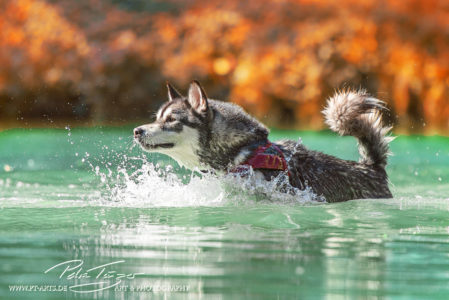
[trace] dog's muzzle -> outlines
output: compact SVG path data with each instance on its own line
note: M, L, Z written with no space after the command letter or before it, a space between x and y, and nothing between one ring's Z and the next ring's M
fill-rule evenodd
M140 143L145 149L150 150L151 148L151 150L159 148L164 148L169 149L167 148L172 148L176 145L173 143L150 143L144 139L146 133L145 129L141 127L138 127L133 130L134 135L134 139Z
M139 127L135 128L134 128L133 132L134 134L134 138L137 138L135 139L142 137L145 132L145 130L143 128Z

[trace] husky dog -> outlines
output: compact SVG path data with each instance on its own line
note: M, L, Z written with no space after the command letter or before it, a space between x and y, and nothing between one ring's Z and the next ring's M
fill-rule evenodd
M337 93L329 100L323 112L327 123L331 129L341 135L352 135L358 139L360 162L343 160L320 152L309 150L300 143L286 139L272 144L268 139L269 130L265 126L245 112L241 107L230 103L209 99L198 82L194 81L190 86L187 97L182 96L174 87L167 83L168 93L168 101L157 111L157 120L153 123L134 128L134 138L145 151L165 153L175 159L179 164L191 169L199 167L227 172L238 172L240 167L251 167L256 172L263 175L266 180L270 180L283 172L288 174L290 185L302 190L309 188L318 196L324 197L329 203L364 198L391 198L386 170L387 158L389 154L389 143L392 139L388 134L391 128L381 126L380 110L384 109L384 103L370 96L364 91L345 91Z

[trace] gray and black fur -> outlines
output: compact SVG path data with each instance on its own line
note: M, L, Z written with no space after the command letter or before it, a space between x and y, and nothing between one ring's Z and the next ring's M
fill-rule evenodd
M323 112L330 128L341 135L352 135L358 139L361 158L359 162L343 160L320 152L308 150L305 146L289 139L275 143L283 152L288 164L291 185L300 189L310 187L315 194L322 196L329 202L336 202L364 198L392 198L388 185L388 178L385 169L389 152L388 145L392 138L387 136L390 128L382 127L379 111L384 108L383 102L370 96L363 91L343 91L329 99L327 107ZM160 108L154 123L137 127L134 131L135 140L146 150L165 153L190 168L199 167L225 171L247 160L253 154L248 150L255 144L267 141L269 131L265 126L245 112L242 108L234 104L208 99L204 91L198 82L194 81L190 87L188 96L184 97L167 83L169 101ZM278 175L281 171L258 169L264 176L267 181Z

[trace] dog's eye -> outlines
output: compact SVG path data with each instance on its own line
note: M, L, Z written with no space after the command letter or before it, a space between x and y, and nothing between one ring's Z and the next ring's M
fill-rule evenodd
M172 122L176 121L175 118L171 117L173 116L168 116L165 121L166 122Z

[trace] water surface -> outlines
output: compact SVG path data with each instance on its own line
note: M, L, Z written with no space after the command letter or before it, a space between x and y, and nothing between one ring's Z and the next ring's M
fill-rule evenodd
M340 298L447 299L449 295L449 139L444 137L400 136L392 144L393 156L388 167L394 199L371 199L332 204L314 202L307 194L294 198L284 198L276 193L266 196L240 189L231 182L210 176L202 176L181 168L165 156L144 154L138 147L132 147L131 127L120 128L46 129L0 131L0 299L108 299L186 298L190 299L307 298ZM352 138L340 138L326 132L273 131L271 140L287 137L295 139L301 138L308 147L348 159L357 159L356 143Z

